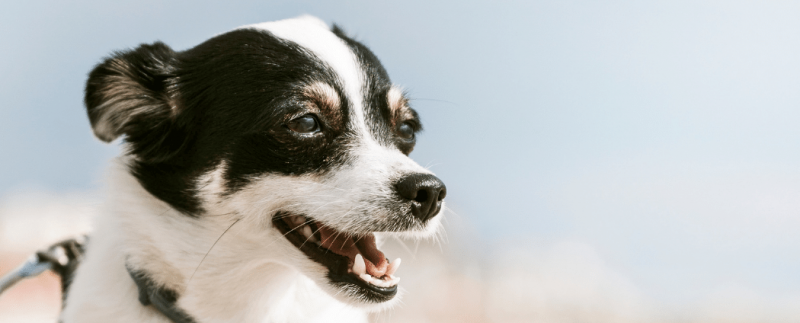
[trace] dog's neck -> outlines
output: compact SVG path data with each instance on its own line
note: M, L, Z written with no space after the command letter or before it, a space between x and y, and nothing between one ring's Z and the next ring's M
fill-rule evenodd
M270 322L331 320L342 319L351 322L365 321L365 314L335 301L321 290L310 280L293 269L271 261L272 255L264 253L264 244L273 243L253 235L252 223L237 223L235 215L207 215L201 222L196 218L181 214L145 191L124 168L113 171L115 179L110 190L113 195L91 237L86 259L79 269L66 301L62 317L63 323L105 321L126 322L170 322L164 315L150 306L143 306L139 301L138 289L126 270L126 266L145 274L158 286L172 291L178 296L176 306L199 322Z

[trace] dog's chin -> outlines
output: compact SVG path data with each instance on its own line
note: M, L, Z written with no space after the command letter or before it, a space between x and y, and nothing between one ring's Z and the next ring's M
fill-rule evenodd
M377 310L390 306L397 297L399 278L394 274L400 264L400 258L390 262L377 247L373 233L363 234L355 234L338 231L319 222L302 215L285 212L279 212L273 219L273 226L292 244L313 261L325 267L328 271L321 277L323 282L317 281L321 288L339 300L361 308Z

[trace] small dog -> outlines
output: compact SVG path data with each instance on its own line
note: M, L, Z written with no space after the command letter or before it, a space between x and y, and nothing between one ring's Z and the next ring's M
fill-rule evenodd
M178 52L159 42L115 53L93 69L86 84L85 102L95 136L108 143L124 135L126 151L112 167L108 202L88 243L87 252L70 285L60 320L64 323L107 322L366 322L367 312L384 309L397 302L399 259L390 262L378 248L377 235L428 237L438 231L446 188L442 181L409 158L422 123L401 89L393 85L378 59L367 47L314 17L305 17L245 26L217 36L193 48Z

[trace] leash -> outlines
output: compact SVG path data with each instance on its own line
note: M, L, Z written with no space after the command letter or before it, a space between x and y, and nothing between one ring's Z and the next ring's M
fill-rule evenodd
M0 295L22 280L35 277L48 270L60 276L62 288L62 299L65 299L74 273L83 258L88 237L83 236L78 238L61 241L30 256L23 264L4 276L0 278ZM139 302L144 306L152 305L155 309L175 323L197 323L194 319L176 306L177 292L159 286L145 272L136 270L126 265L126 269L137 286L139 294Z
M195 320L176 305L178 294L173 290L158 286L158 284L149 277L146 272L137 270L126 265L127 271L137 286L139 294L139 301L144 306L151 305L161 313L175 323L196 323Z
M14 270L0 278L0 294L1 294L23 279L35 277L47 270L51 270L60 276L62 285L62 298L65 296L73 274L83 257L85 243L88 239L85 235L76 239L72 239L61 241L43 250L37 252L28 258L24 263Z

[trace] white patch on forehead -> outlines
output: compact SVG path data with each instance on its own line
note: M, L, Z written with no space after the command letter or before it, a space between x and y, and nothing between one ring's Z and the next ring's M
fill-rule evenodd
M362 88L364 83L364 75L356 56L345 42L331 31L328 25L318 18L307 15L296 18L243 26L238 29L248 29L265 30L280 38L291 41L305 48L331 67L337 74L344 88L345 94L352 104L352 109L354 113L354 126L363 134L369 137L365 123Z

